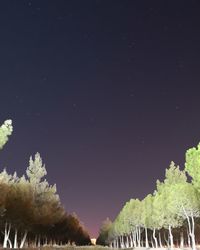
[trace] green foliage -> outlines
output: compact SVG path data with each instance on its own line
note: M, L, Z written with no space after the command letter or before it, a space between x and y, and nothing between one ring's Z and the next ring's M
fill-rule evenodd
M100 229L99 236L98 236L96 244L99 245L103 245L105 246L109 244L108 237L109 239L109 232L112 226L112 221L108 218L104 221L103 222Z
M181 216L182 218L186 219L187 215L189 217L199 217L200 215L200 210L199 195L195 187L190 183L187 182L185 183L175 185L171 193L171 198L173 206L176 210L177 215Z
M154 191L153 195L149 194L141 201L137 199L132 199L126 203L114 221L109 231L109 239L116 247L116 242L120 244L124 248L124 237L127 244L131 241L140 241L141 228L145 228L146 246L148 246L149 237L147 236L147 232L151 232L151 237L155 242L156 247L158 243L156 236L156 230L163 233L163 230L168 230L168 234L170 239L170 246L173 247L173 229L183 228L187 222L187 231L188 233L187 244L191 244L192 248L195 249L195 222L194 218L200 218L200 144L195 148L187 150L186 155L185 170L180 170L178 165L177 167L172 161L168 169L166 169L164 181L157 180L156 191ZM186 172L192 177L192 183L188 182ZM162 239L159 233L159 240L161 245ZM153 246L152 241L150 246Z
M4 145L5 145L8 140L9 136L12 134L13 130L12 124L12 120L6 120L0 128L0 149L2 149Z
M200 144L198 144L197 148L194 147L187 150L186 152L185 159L186 157L185 168L188 174L192 177L192 181L195 187L200 191Z
M46 176L47 172L45 166L42 162L42 158L41 158L39 153L36 153L34 159L33 159L31 155L29 162L29 166L26 171L27 176L30 183L35 187L36 187L40 184L43 177Z
M143 204L142 219L142 223L144 227L151 228L152 222L153 205L153 196L150 194L148 195L144 198L142 202Z
M167 228L170 226L174 228L178 227L182 225L183 221L179 215L178 217L178 212L177 208L174 203L174 191L177 186L184 185L187 183L187 178L184 171L180 171L179 166L176 167L173 161L171 163L168 169L166 169L165 178L163 182L157 181L157 191L155 192L154 205L155 206L154 210L156 214L154 220L158 220L159 226L156 228L163 228L161 227ZM175 194L178 195L179 193L177 189L176 189L177 193Z

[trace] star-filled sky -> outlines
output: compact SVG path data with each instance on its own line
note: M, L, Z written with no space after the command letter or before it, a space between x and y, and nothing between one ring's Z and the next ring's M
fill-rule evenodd
M101 221L107 217L114 219L125 202L131 198L142 198L155 189L156 178L162 179L166 168L172 159L183 167L185 150L196 145L200 140L200 2L177 0L172 1L94 0L52 0L16 1L6 0L0 2L0 121L11 118L14 125L14 132L8 143L0 154L0 165L2 170L5 166L9 172L17 171L20 176L25 172L30 155L40 152L46 165L48 174L47 178L50 183L57 183L58 192L64 205L68 212L76 212L89 231L92 237L97 236Z

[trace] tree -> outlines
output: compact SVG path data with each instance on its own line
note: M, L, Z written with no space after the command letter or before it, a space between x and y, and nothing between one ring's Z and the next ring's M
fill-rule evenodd
M177 215L183 217L181 218L186 219L188 226L188 230L189 236L191 240L193 250L196 250L195 233L195 220L193 219L200 217L199 201L199 197L196 188L190 183L186 182L184 183L178 183L174 186L170 196L171 196L172 203L177 212Z
M199 192L200 192L200 142L197 146L197 148L194 147L187 150L185 156L185 169L187 172L192 178L192 182Z
M145 230L145 244L146 248L149 248L149 246L148 231L147 230L151 228L151 219L153 207L153 198L151 194L148 195L144 198L142 202L143 202L143 207L142 220L143 226Z
M6 120L0 128L0 149L2 149L4 145L5 145L8 140L9 136L12 134L13 130L12 124L12 120Z
M98 236L96 244L99 245L105 245L103 246L109 245L108 238L109 230L110 230L112 225L112 221L108 218L104 221L103 222L100 229L99 236Z
M88 234L84 228L80 223L77 217L73 215L67 215L61 203L56 190L56 185L50 185L44 177L48 174L39 153L36 153L34 158L30 157L29 165L26 171L27 176L18 177L16 173L12 175L8 174L5 168L0 174L0 231L4 234L0 238L2 241L3 248L22 248L29 243L34 247L49 243L64 244L68 243L68 241L78 244L90 244L90 239ZM12 133L13 129L11 120L7 120L0 128L0 148L1 150Z
M156 221L159 228L165 228L169 230L169 233L170 245L172 249L174 244L173 242L173 238L172 229L175 228L179 227L183 224L183 220L181 218L178 214L177 208L174 203L174 197L172 196L174 188L179 184L185 184L187 180L187 178L184 171L180 171L179 166L176 167L174 163L175 162L171 162L169 169L166 169L165 178L163 182L157 181L157 191L155 192L154 205L154 210L156 214L156 215L153 219L154 223Z
M30 232L33 221L34 210L33 203L33 193L30 186L28 182L23 180L23 178L18 181L14 183L10 186L10 189L6 199L5 206L6 210L4 218L5 224L9 226L8 227L10 232L14 232L14 239L10 240L9 235L7 241L8 241L11 246L12 244L14 248L21 248L23 247L29 230ZM6 240L5 243L4 247L6 247ZM18 239L18 232L20 236Z
M172 161L168 169L166 169L164 181L157 181L157 188L153 195L148 195L141 201L137 199L132 199L128 202L125 205L115 219L109 231L109 237L110 245L114 247L132 247L141 246L143 235L143 228L145 231L145 236L146 248L149 248L149 234L152 234L151 239L151 243L152 247L158 247L158 240L157 236L159 236L159 244L162 248L163 241L162 236L169 247L169 241L171 250L175 244L179 243L182 248L184 245L184 231L187 231L187 239L188 245L192 246L192 250L196 250L195 230L199 228L200 208L200 144L195 148L187 150L186 155L185 170L181 171ZM192 182L188 182L186 172L192 177ZM166 234L164 233L168 230L169 237L166 240ZM196 223L198 223L198 227L195 228ZM180 236L180 242L178 237L176 236Z
M142 214L143 216L142 210L143 212L143 205L141 201L137 199L131 199L130 201L125 204L123 208L120 212L117 217L114 221L110 231L109 232L109 239L112 239L114 247L118 247L125 248L132 247L141 246L141 235L143 227Z
M42 158L41 158L39 153L36 153L34 159L33 159L31 155L29 162L29 165L26 171L27 176L29 182L33 189L35 201L38 208L40 207L48 201L51 202L60 202L59 196L56 193L56 186L55 184L51 186L44 177L48 174L47 173L46 169L44 164L43 166Z
M35 189L39 188L40 185L41 187L41 182L45 175L46 177L47 173L45 166L42 162L42 158L41 158L39 153L37 152L35 155L34 160L31 155L29 162L29 165L26 171L26 172L29 182L33 185Z

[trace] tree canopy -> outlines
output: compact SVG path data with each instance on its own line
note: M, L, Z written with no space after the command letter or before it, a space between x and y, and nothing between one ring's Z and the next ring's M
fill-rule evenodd
M0 237L0 242L4 248L22 248L25 246L38 246L48 244L61 244L74 243L78 245L90 244L90 239L88 234L75 215L71 215L67 213L62 205L58 193L57 195L56 185L50 185L44 177L48 174L45 166L39 153L36 153L34 157L30 156L29 164L26 170L26 174L20 177L15 173L10 175L5 168L0 174L0 231L4 233ZM0 148L3 148L13 130L12 125L12 120L7 120L0 128Z
M12 120L7 120L1 125L0 130L0 149L2 149L4 145L5 145L8 140L10 135L11 135L13 131Z
M135 199L131 199L126 203L113 222L109 225L109 229L106 240L104 237L104 242L109 242L110 246L115 248L118 247L124 248L145 246L158 247L166 246L172 249L175 245L188 246L195 250L197 241L195 236L195 232L200 226L198 218L200 217L200 143L198 146L187 150L185 160L185 169L181 170L173 161L166 170L165 173L165 177L163 181L157 180L156 184L156 188L153 194L148 194L143 200ZM101 229L99 238L102 233Z

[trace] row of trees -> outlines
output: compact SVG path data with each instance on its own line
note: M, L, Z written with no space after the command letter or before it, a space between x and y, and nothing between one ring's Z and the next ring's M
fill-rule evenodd
M63 244L75 242L78 245L90 244L90 239L88 234L75 215L68 215L61 204L59 197L56 191L56 185L51 186L44 177L46 176L47 172L39 153L37 153L34 158L30 157L29 165L26 171L26 174L19 178L15 172L13 175L8 174L5 168L0 174L0 230L2 233L0 236L1 245L5 248L22 248L26 245L33 246L40 246L46 244ZM0 128L0 148L2 149L12 132L12 122L9 120L4 123Z
M188 246L195 250L196 248L195 232L199 230L200 206L200 144L195 148L189 149L186 153L185 169L182 171L172 162L166 171L164 181L162 182L158 180L156 184L156 189L153 194L149 194L142 200L136 199L132 199L126 203L112 224L108 219L102 226L97 242L102 242L116 248L125 248L145 246L146 248L151 247L161 247L166 246L172 249L174 245L182 247L184 246Z

